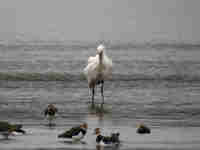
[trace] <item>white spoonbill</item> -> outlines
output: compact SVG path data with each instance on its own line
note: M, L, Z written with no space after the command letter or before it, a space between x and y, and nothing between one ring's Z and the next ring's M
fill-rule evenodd
M92 93L92 106L94 106L94 102L95 86L99 84L101 84L101 89L102 103L102 107L104 103L104 96L103 92L104 80L109 79L111 75L112 71L112 61L106 54L105 48L102 44L97 47L97 55L93 57L89 57L88 59L88 63L86 67L84 69L84 73L88 81L88 85L91 93Z

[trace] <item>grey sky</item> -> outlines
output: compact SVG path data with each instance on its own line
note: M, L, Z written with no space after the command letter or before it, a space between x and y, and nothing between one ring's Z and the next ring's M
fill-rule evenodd
M159 40L197 41L200 41L200 16L199 18L200 10L199 8L200 4L200 0L0 0L0 39L12 38L21 35L25 38L33 38L47 40L82 40L86 41L109 40L133 41L135 40L140 42L144 41Z

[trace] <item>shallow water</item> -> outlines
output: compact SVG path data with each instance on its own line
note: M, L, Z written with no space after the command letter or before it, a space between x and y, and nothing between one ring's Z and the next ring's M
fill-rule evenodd
M12 122L23 123L25 128L30 134L18 137L11 137L13 140L0 142L1 147L8 149L20 149L24 148L37 149L41 148L48 149L50 148L55 149L60 148L91 149L95 149L95 138L92 132L94 128L99 127L103 129L103 133L107 135L111 132L118 131L121 133L120 137L122 141L122 145L118 149L141 148L151 148L156 149L165 148L170 149L181 148L199 148L200 137L199 126L200 122L199 111L199 103L200 84L196 82L195 83L153 82L151 81L147 82L137 81L135 82L125 81L121 83L114 83L110 82L105 85L105 97L106 103L104 107L106 111L103 115L97 114L89 108L88 102L89 98L87 87L85 82L81 83L57 82L41 82L13 81L1 81L1 85L5 85L1 89L1 95L3 100L0 104L1 110L0 116L1 120L8 120ZM89 125L89 130L87 135L84 140L87 144L73 144L60 142L57 138L58 133L82 122L87 122ZM50 129L46 126L47 122L43 116L42 112L48 103L55 103L59 110L59 113L56 118L56 128ZM148 135L136 135L136 124L141 122L147 124L152 130L152 134ZM101 98L98 93L95 101L100 102ZM126 87L127 83L130 86Z
M132 149L198 149L200 145L199 142L200 134L198 128L193 127L183 128L167 128L163 127L159 128L152 128L152 135L139 135L134 132L134 127L127 126L121 127L123 126L117 126L113 127L113 126L108 126L103 130L104 134L108 134L111 131L120 130L121 134L121 144L116 147L104 147L104 149L125 149L123 150ZM50 128L43 126L39 126L35 127L31 126L25 126L25 127L29 133L27 135L15 137L10 137L10 140L0 140L1 144L1 149L97 149L95 142L94 135L92 135L91 129L93 129L93 126L89 128L87 135L83 141L75 143L68 142L62 139L57 139L57 134L58 134L68 127L60 127ZM131 132L131 136L129 135Z
M87 149L97 149L95 143L95 138L92 134L94 128L98 127L102 128L105 135L109 135L110 132L119 131L122 144L118 147L105 149L188 149L200 149L200 103L199 99L200 95L199 65L200 51L194 49L190 51L181 49L128 49L124 50L118 49L108 49L109 56L112 56L114 64L113 78L105 83L105 112L102 116L89 108L89 99L90 99L86 81L79 77L86 63L87 57L96 53L92 48L88 49L81 48L77 50L69 49L69 47L36 47L29 47L19 47L11 49L0 48L1 55L0 72L6 74L7 80L0 80L0 120L6 120L24 124L24 128L28 131L27 135L12 137L8 141L4 140L0 140L0 149ZM86 121L89 125L87 136L82 140L86 143L78 143L74 144L65 142L56 138L59 133L76 125ZM49 103L53 103L58 107L59 111L55 121L56 126L52 128L46 127L47 121L44 117L43 111ZM143 123L149 126L152 130L152 134L148 135L140 135L136 134L136 124ZM49 71L54 72L64 77L63 72L67 73L63 81L60 77L52 77L45 80ZM100 90L98 87L95 99L96 103L101 103ZM15 77L21 75L18 73L25 73L26 77L12 79L11 76L13 72ZM26 73L41 73L35 78Z

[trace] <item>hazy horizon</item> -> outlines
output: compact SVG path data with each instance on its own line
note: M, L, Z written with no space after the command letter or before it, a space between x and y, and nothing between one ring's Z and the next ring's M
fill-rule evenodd
M0 0L0 18L1 22L0 31L0 40L6 40L11 41L17 39L21 40L70 41L97 41L101 40L110 41L120 41L125 42L134 41L138 42L159 41L197 42L200 42L200 32L199 28L200 24L199 15L199 11L200 1L194 0L147 0L127 0L123 1L109 0L110 1L104 0L100 1L94 0L83 0L85 1L69 0L52 1L42 0L44 1L32 0L29 1L25 0L16 1L6 0Z

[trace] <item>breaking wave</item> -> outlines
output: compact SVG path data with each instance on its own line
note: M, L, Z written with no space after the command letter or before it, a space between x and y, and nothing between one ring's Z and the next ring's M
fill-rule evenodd
M0 80L4 80L21 81L81 81L86 80L86 79L83 73L78 74L74 74L57 72L36 73L21 72L0 72ZM123 81L142 80L157 80L176 81L200 81L200 76L194 75L188 75L190 74L185 75L179 74L163 75L159 74L155 75L137 74L113 74L111 79L109 80L114 81Z

